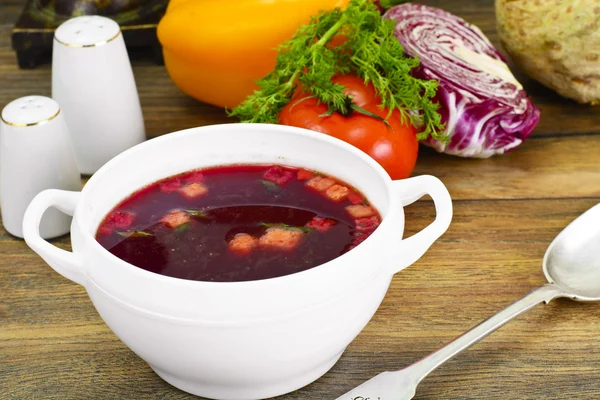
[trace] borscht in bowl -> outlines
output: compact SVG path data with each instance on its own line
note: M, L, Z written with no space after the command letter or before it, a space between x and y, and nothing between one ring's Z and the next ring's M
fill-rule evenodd
M167 382L184 391L212 399L260 399L282 395L313 382L330 369L373 316L384 297L394 275L418 260L450 225L453 204L443 183L429 175L394 181L372 158L349 144L316 132L287 126L258 124L227 124L196 128L164 135L131 148L108 162L91 177L81 192L45 190L33 199L24 215L23 230L26 243L60 274L84 287L102 319L121 340ZM71 228L72 252L61 249L39 237L39 224L45 211L53 206L73 217ZM429 226L408 238L404 237L404 207L425 195L430 195L435 205L435 219Z
M120 259L151 272L182 279L222 282L245 281L273 278L303 271L325 263L354 248L371 235L380 223L381 217L365 196L347 183L315 171L280 165L232 165L192 171L162 179L136 192L117 205L100 224L95 237L101 245Z

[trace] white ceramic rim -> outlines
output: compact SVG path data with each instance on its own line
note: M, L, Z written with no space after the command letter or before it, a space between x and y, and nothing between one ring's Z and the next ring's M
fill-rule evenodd
M247 281L219 282L199 281L172 277L148 271L127 262L112 254L99 243L90 231L90 227L86 227L78 220L85 241L95 251L104 252L112 261L138 275L151 279L171 284L195 286L200 289L204 286L214 286L218 285L227 286L252 285L256 286L270 284L274 281L292 281L300 277L305 278L311 274L319 274L331 266L331 261L349 257L353 250L337 257L330 261L297 273L266 279ZM393 210L392 205L399 205L389 187L392 180L384 169L378 163L365 153L357 148L339 139L305 129L280 125L239 123L228 123L230 124L211 125L211 129L226 131L236 127L246 127L284 131L287 135L307 136L339 147L360 158L376 171L386 185L389 209L386 215L382 215L382 221L378 228L360 246L366 247L380 237L385 228L389 223L389 218L385 217L394 212L403 212L403 207ZM93 175L86 184L83 189L75 211L76 215L85 212L82 208L85 203L86 189L89 185L95 185L97 181L101 180L113 164L117 164L132 153L142 151L148 146L165 141L174 140L200 127L195 127L160 136L146 141L127 150L110 160ZM387 272L385 268L373 268L373 273L369 275L369 280L383 272ZM99 286L86 274L88 280L97 287ZM144 187L133 188L130 195ZM92 231L96 232L99 226L94 226ZM210 168L210 166L206 166L199 169ZM168 178L165 176L156 180ZM403 238L399 237L398 242Z

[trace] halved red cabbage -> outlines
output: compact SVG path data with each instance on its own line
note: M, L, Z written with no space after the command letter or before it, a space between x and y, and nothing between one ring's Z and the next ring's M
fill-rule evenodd
M447 144L430 139L424 143L441 152L466 157L486 158L496 154L502 154L520 145L531 133L540 119L540 111L532 103L505 63L505 59L494 47L480 29L445 11L429 6L406 3L391 8L384 14L384 18L394 19L396 23L395 34L409 55L416 56L420 59L420 65L414 72L415 76L422 79L434 79L440 82L436 99L440 104L439 111L446 126L446 134L450 137Z

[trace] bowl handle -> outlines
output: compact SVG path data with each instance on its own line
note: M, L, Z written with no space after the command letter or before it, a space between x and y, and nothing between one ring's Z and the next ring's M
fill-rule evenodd
M424 229L408 238L402 240L393 255L392 272L394 274L409 266L418 260L441 235L446 231L450 224L453 214L451 197L447 189L439 179L433 176L427 175L420 176L392 182L394 192L396 196L400 197L400 202L402 206L406 206L414 202L426 194L430 195L433 200L436 211L436 219Z
M32 200L25 212L23 223L23 232L24 238L29 247L41 256L52 268L65 277L83 286L87 279L82 267L83 261L77 254L63 250L49 243L40 236L39 229L40 222L44 213L48 208L53 207L68 215L73 215L78 200L81 192L68 191L53 189L49 189L41 192Z

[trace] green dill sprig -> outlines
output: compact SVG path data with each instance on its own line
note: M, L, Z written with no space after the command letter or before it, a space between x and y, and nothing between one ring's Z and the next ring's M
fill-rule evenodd
M379 0L374 3L380 5L378 6L384 10L388 9L396 5L408 2L409 0Z
M277 184L273 182L261 179L260 182L267 190L272 192L276 192L276 193L281 191L281 187Z
M376 5L370 0L351 0L345 10L336 9L320 13L312 18L309 24L302 26L290 40L280 46L274 70L257 82L260 88L230 112L230 116L237 116L242 122L261 123L277 123L279 111L289 103L296 89L300 86L320 102L328 106L328 111L323 117L335 112L345 115L361 111L353 107L352 98L344 93L345 87L332 82L334 75L352 73L364 79L366 83L372 83L382 101L381 107L387 108L391 114L393 110L398 109L404 123L407 119L415 126L420 127L419 139L423 140L430 136L438 140L445 141L444 128L438 111L438 104L432 101L437 91L438 82L433 80L421 80L413 77L410 72L419 65L419 60L406 55L402 46L394 35L394 21L383 19ZM343 38L337 46L329 45L335 37Z
M210 218L206 213L205 211L193 209L187 209L183 211L193 217L203 218L208 219L206 218Z

